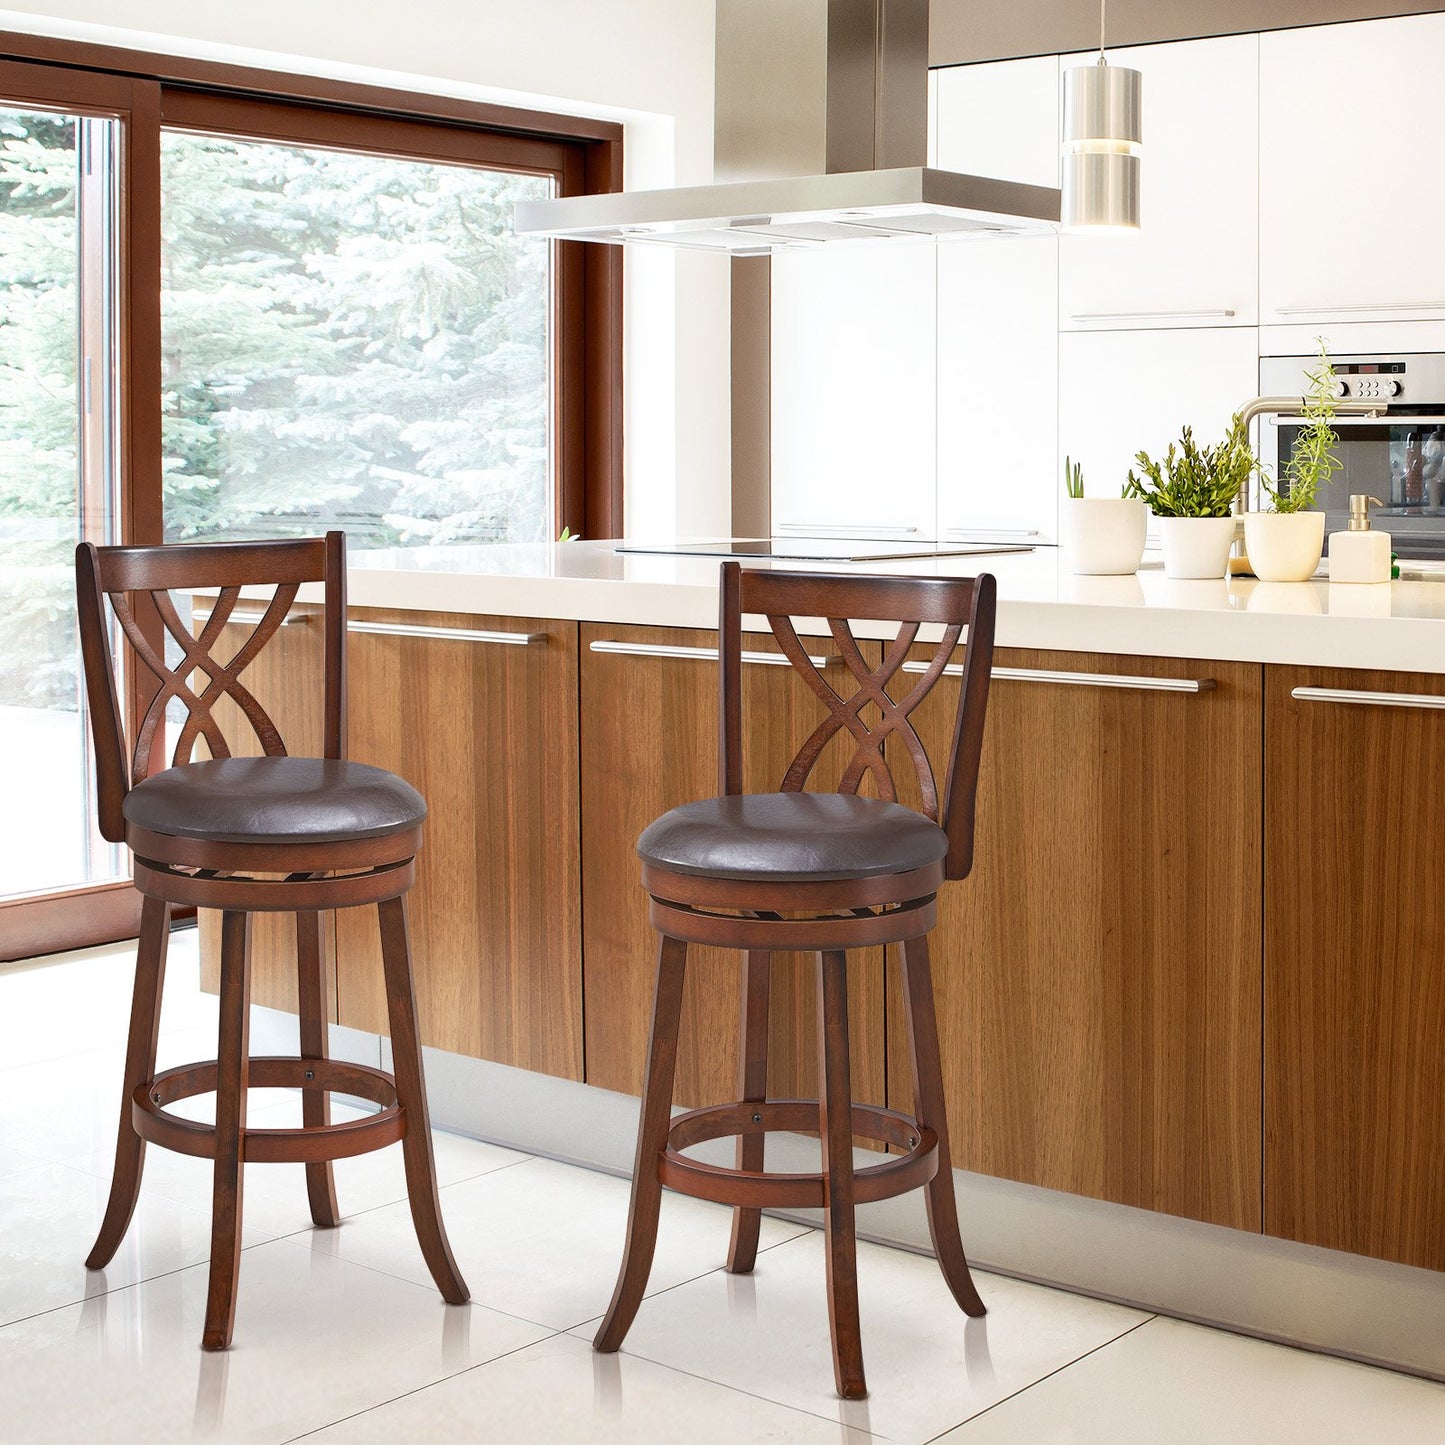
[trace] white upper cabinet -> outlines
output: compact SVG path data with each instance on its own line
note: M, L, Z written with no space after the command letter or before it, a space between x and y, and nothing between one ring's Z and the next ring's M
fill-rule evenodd
M772 258L772 520L775 534L933 540L935 524L936 247L930 242L894 241L853 246L843 243Z
M1142 72L1143 122L1141 173L1141 227L1138 233L1118 235L1067 234L1060 242L1060 327L1064 330L1097 330L1139 327L1252 326L1257 322L1258 270L1259 36L1247 35L1109 51L1109 62ZM1094 55L1062 56L1059 68L1093 64ZM1338 107L1343 92L1336 86L1329 98Z
M1230 328L1067 334L1060 337L1058 449L1083 465L1086 496L1118 497L1138 450L1159 458L1189 423L1200 445L1222 440L1232 415L1258 393L1257 331L1253 328Z
M1056 456L1058 334L1056 328L1057 242L1052 238L940 245L938 289L938 536L942 541L995 540L1048 544L1056 540L1059 481Z
M1441 257L1441 223L1445 210L1435 169L1445 145L1445 14L1433 14L1276 32L1261 36L1261 185L1260 290L1263 323L1315 323L1324 318L1378 320L1445 317L1445 269Z
M1056 540L1058 484L1056 460L1058 241L1052 237L940 244L938 256L938 534L941 541L996 540L1049 543ZM936 164L942 168L1041 185L1058 184L1058 83L1055 57L951 68L938 72Z
M938 168L1055 188L1059 182L1058 106L1059 90L1057 59L1049 57L944 68L936 72L936 137L934 165Z

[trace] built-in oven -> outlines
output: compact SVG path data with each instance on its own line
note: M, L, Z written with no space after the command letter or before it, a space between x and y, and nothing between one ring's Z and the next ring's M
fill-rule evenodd
M1334 452L1341 464L1316 503L1326 512L1326 535L1347 526L1350 495L1358 493L1379 497L1383 505L1372 512L1372 523L1391 535L1393 550L1403 557L1445 559L1445 354L1397 354L1365 356L1332 356L1339 398L1360 402L1379 401L1380 416L1338 415L1332 424L1339 440ZM1279 415L1261 417L1259 452L1271 480L1280 479L1305 422L1297 416ZM1306 373L1315 365L1314 357L1271 357L1260 360L1261 393L1267 396L1302 395L1309 387Z

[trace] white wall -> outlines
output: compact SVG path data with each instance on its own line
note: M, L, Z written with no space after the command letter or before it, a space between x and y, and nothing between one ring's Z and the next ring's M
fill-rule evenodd
M177 0L34 0L0 11L0 29L39 33L404 88L618 119L625 125L626 184L631 188L707 182L712 176L714 0L342 0L250 0L227 4ZM628 532L655 534L729 531L728 416L728 263L724 257L627 254L625 284L625 447Z

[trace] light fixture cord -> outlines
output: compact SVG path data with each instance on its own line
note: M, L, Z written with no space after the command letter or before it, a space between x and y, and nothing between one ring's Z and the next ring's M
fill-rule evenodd
M1105 29L1107 0L1100 0L1100 38L1098 63L1101 67L1107 64L1105 56Z

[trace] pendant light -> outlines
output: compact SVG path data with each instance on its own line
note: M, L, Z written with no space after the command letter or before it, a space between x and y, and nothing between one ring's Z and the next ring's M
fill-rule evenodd
M1065 70L1063 82L1063 135L1061 145L1062 226L1066 229L1086 229L1090 231L1137 230L1140 223L1141 76L1139 71L1108 65L1104 54L1106 1L1100 0L1100 43L1097 64Z

